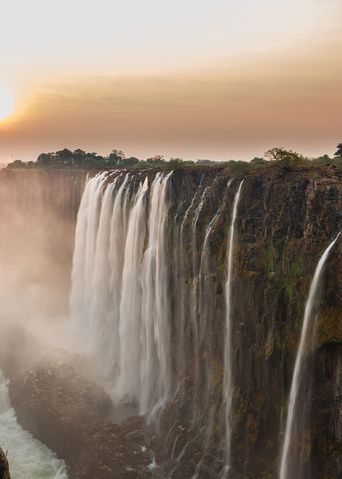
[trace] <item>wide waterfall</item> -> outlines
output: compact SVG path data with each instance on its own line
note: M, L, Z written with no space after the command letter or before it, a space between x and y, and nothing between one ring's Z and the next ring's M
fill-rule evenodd
M147 176L137 184L129 179L129 174L113 176L104 173L89 181L84 193L78 216L72 282L71 309L75 327L84 341L84 353L95 357L104 376L112 379L115 400L137 401L140 413L151 413L154 407L163 403L168 397L171 385L169 299L167 292L168 270L165 233L167 209L167 187L171 173L164 175L158 173L150 184Z
M306 303L300 340L297 353L292 381L289 400L285 432L280 464L279 475L279 479L292 479L295 475L300 479L302 476L300 472L302 459L293 456L293 451L296 447L297 435L304 432L299 430L304 419L303 416L304 412L299 393L302 387L305 373L305 367L308 353L314 346L319 308L320 288L325 266L330 253L340 235L340 232L326 249L322 255L317 265L312 281ZM307 472L304 477L308 477Z
M221 388L230 388L229 352L229 330L219 350L212 349L216 308L217 284L211 280L217 273L217 259L213 257L211 243L216 232L223 228L226 214L231 218L230 233L227 256L228 270L222 276L222 290L226 279L230 305L233 266L235 227L242 182L236 186L235 201L230 202L230 187L232 180L217 178L211 185L200 180L198 189L191 198L178 201L171 186L174 173L136 174L125 172L104 172L89 180L86 186L78 214L72 276L71 310L72 324L79 350L88 357L93 357L99 371L111 386L112 398L118 403L136 404L138 411L152 418L171 397L177 397L192 370L193 378L189 396L193 398L189 434L193 429L193 436L176 457L180 435L171 446L177 465L188 448L198 443L203 455L226 456L228 441L217 439L217 434L225 436L223 429L229 429L231 396ZM207 360L218 354L225 379L217 383L217 364ZM222 415L222 433L214 427L216 415ZM199 456L193 477L198 477L204 459ZM217 389L222 402L212 402L212 391ZM219 207L215 207L212 195L223 195ZM177 220L176 224L170 213L171 209ZM216 445L213 452L213 434Z
M296 193L291 202L283 202L290 186L280 178L275 188L272 177L267 183L260 178L236 177L213 170L175 171L118 170L98 174L87 182L78 213L72 274L71 324L78 351L84 356L94 377L99 377L114 402L113 418L123 425L127 416L136 415L163 440L152 462L161 477L196 479L238 477L291 477L292 450L301 450L307 455L298 462L305 468L317 443L308 443L314 415L322 414L315 393L319 390L317 368L332 367L326 362L332 353L337 364L335 317L339 310L339 296L333 289L336 278L329 267L329 295L324 295L321 314L328 318L317 355L312 354L317 345L310 346L316 331L316 315L322 276L327 259L337 239L332 242L319 261L306 304L302 334L293 375L284 442L280 429L288 392L286 387L292 358L296 350L296 325L300 322L307 291L306 272L315 268L312 260L317 252L316 204L311 200L319 189L316 182L306 197L294 178L291 187ZM300 398L304 398L302 416L309 417L298 441L295 432L303 426L296 413ZM328 396L334 388L334 379L329 368ZM336 233L335 221L331 221L330 237ZM325 201L334 202L337 195L330 194ZM282 448L282 462L278 470L278 454ZM326 231L319 230L320 237L328 238ZM320 196L328 194L322 184ZM310 363L310 375L305 366L307 359ZM317 440L317 430L311 435Z

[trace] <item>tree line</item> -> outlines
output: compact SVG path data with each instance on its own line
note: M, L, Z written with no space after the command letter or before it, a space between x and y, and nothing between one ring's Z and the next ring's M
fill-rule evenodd
M282 169L290 169L299 167L323 165L333 165L342 164L342 143L339 143L333 158L328 155L323 155L319 157L310 159L301 154L294 151L283 148L274 148L267 151L263 157L255 157L250 162L230 160L228 161L215 161L204 159L200 159L196 161L184 160L180 158L171 158L167 161L164 156L159 155L143 160L132 156L127 158L122 150L114 149L105 157L94 152L89 152L79 149L72 151L66 148L57 152L45 153L40 154L36 161L23 162L20 160L16 160L6 166L11 169L22 168L41 168L45 169L66 168L99 169L134 168L159 168L174 169L186 166L215 166L230 167L234 170L240 171L247 171L252 168L268 164L277 166Z
M95 152L89 152L79 149L72 151L66 148L57 152L43 153L39 155L36 161L23 162L20 160L16 160L9 164L7 168L71 168L100 169L105 168L109 169L118 168L143 168L168 167L172 168L182 165L194 165L195 161L185 161L179 158L171 158L167 160L161 155L156 155L153 157L142 160L132 156L126 157L123 151L114 148L108 155L104 156L100 155ZM197 160L196 164L208 165L216 163L214 161L206 160Z

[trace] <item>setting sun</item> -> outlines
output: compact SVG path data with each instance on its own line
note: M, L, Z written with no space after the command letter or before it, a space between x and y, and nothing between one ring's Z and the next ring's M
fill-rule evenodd
M8 118L13 113L14 109L14 100L13 96L10 91L6 88L2 87L0 87L0 121L2 121Z

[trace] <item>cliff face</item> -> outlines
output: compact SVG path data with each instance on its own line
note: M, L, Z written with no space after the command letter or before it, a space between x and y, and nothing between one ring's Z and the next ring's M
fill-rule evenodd
M231 316L232 384L230 479L270 479L276 477L286 416L287 403L308 290L320 255L342 227L342 169L322 169L287 171L269 169L249 173L244 179L237 214L233 263ZM221 474L226 458L226 410L224 404L224 357L226 342L225 286L227 263L227 245L235 194L242 178L222 169L203 168L174 171L168 182L166 230L168 311L168 322L170 330L170 360L172 375L172 393L157 417L157 430L163 440L163 450L157 451L158 474L174 478L216 478ZM301 396L304 410L309 413L296 446L301 452L302 460L296 479L312 478L331 479L341 476L342 420L341 414L342 382L342 242L340 238L329 259L322 283L316 342L307 353L307 373ZM75 173L38 172L46 179L45 199L63 219L67 210L72 225L79 202L79 191L75 202ZM146 172L131 172L128 206L132 206L133 198ZM15 183L23 181L30 185L29 172L15 172ZM73 225L63 239L72 242ZM156 172L148 172L150 189ZM66 210L60 209L60 198L64 198ZM124 180L123 176L118 181L121 185Z
M315 171L275 172L249 174L245 179L238 211L234 262L232 315L233 381L231 477L244 478L267 478L276 477L289 393L308 289L320 255L341 228L342 194L341 171ZM197 313L198 326L204 328L199 348L199 374L194 374L196 355L193 348L194 338L190 327L186 328L187 372L193 378L176 394L175 403L164 412L162 421L167 432L169 450L175 460L170 468L175 467L172 477L184 477L184 470L194 471L200 464L198 477L216 477L222 465L217 459L222 453L222 425L225 421L222 406L222 388L225 308L223 298L227 235L233 200L239 180L235 179L228 189L223 187L229 179L224 173L207 181L210 185L205 195L199 193L192 210L203 200L196 232L198 252L191 238L191 220L185 246L186 263L184 274L185 298L189 299L197 283L197 295L207 286L204 303L199 305L206 318ZM303 409L309 410L310 422L304 426L299 446L302 450L302 473L297 469L297 477L317 477L328 478L337 477L342 473L341 466L341 346L342 334L341 261L342 245L340 240L329 260L323 282L317 336L307 367L306 389L302 393ZM177 218L196 192L205 190L205 179L194 174L187 176L177 171L171 183L174 189L173 218ZM219 216L209 238L209 260L205 268L194 273L191 257L195 250L197 265L201 263L202 246L206 228L219 208ZM187 422L198 402L201 412L195 428ZM177 337L179 317L175 311L173 337ZM174 288L175 304L181 287L178 281ZM193 304L189 303L186 318L190 318ZM311 396L307 393L311 379L313 384Z

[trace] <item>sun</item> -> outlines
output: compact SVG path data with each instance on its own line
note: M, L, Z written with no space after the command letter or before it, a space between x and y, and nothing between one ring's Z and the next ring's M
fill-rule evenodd
M14 110L14 98L11 92L8 88L0 86L0 121L6 120L8 118L13 114Z

